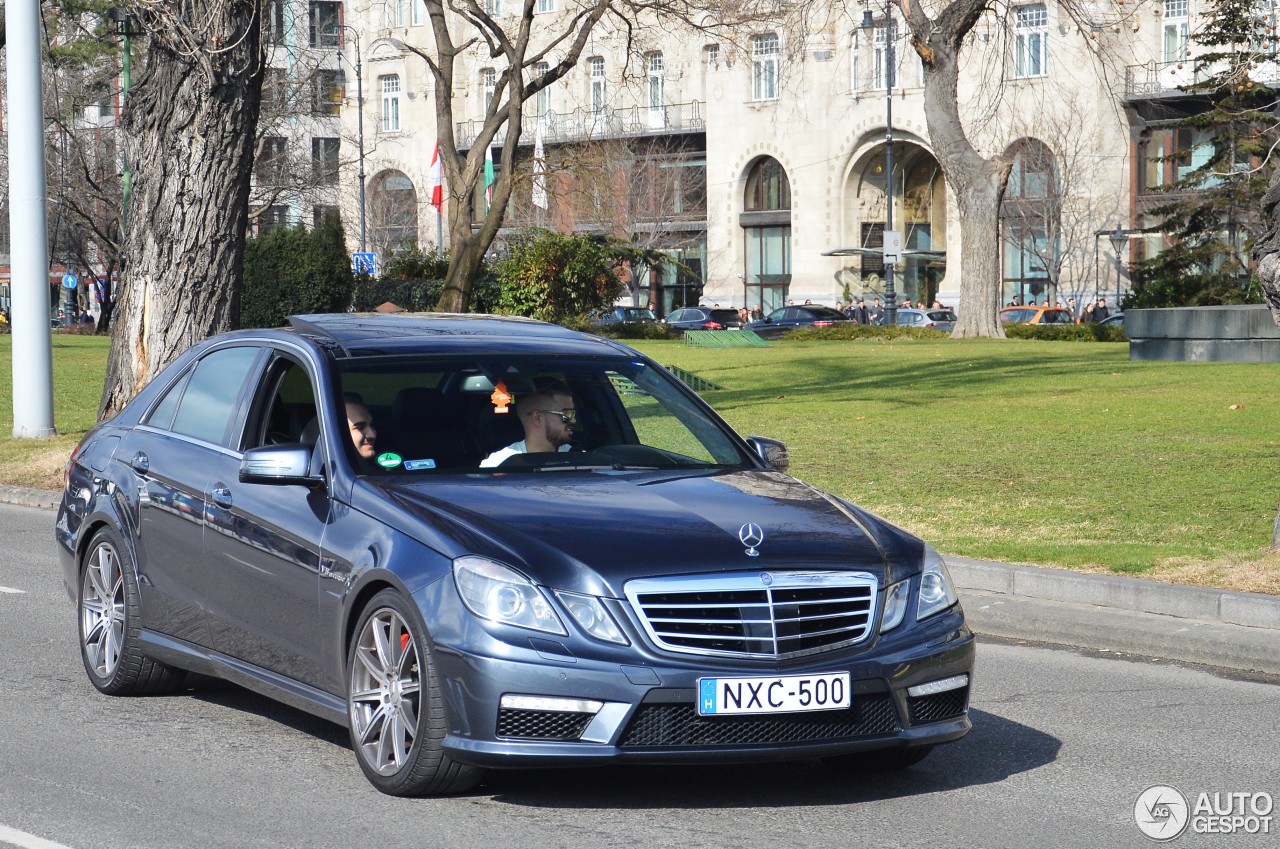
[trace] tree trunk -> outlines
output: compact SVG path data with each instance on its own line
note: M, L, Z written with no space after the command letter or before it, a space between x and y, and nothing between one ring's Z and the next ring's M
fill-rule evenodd
M1011 162L1000 156L982 158L968 138L960 115L958 97L958 56L963 41L986 9L985 0L957 0L945 8L935 21L928 18L917 0L903 0L914 47L925 65L924 108L931 143L949 188L956 195L960 211L961 268L948 270L949 274L959 273L961 306L952 338L1003 337L1004 333L998 318L1000 292L999 288L998 213Z
M260 103L263 63L257 0L199 0L169 9L160 4L143 11L142 27L150 33L143 71L131 92L125 127L130 161L135 165L132 207L104 390L99 409L100 418L113 415L166 365L197 341L237 326L255 131Z
M1252 251L1261 288L1275 322L1280 326L1280 170L1273 172L1269 186L1262 199L1262 220L1264 231L1256 243ZM1280 551L1280 508L1278 508L1273 530L1272 552Z

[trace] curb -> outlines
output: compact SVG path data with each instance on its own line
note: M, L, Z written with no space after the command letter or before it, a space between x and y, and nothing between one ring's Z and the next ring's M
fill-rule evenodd
M56 509L61 498L61 492L5 485L0 485L0 502L22 506L46 509Z
M1238 671L1280 676L1280 597L1167 584L1142 579L1000 563L953 556L945 558L973 629L979 634L1207 665Z

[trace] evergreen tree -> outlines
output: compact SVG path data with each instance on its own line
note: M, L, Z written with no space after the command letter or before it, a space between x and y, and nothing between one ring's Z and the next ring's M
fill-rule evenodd
M1251 77L1263 62L1274 62L1276 30L1271 14L1253 0L1216 0L1203 27L1190 36L1191 42L1205 49L1193 60L1199 81L1183 88L1200 99L1205 107L1177 123L1200 143L1192 149L1175 150L1162 159L1186 168L1181 177L1164 188L1171 199L1151 211L1162 220L1148 231L1164 233L1172 242L1161 253L1135 263L1135 290L1121 304L1125 308L1225 304L1261 301L1248 267L1249 250L1260 225L1260 201L1275 168L1268 154L1278 138L1275 124L1276 90Z
M249 241L246 246L244 285L241 308L241 327L276 327L285 324L289 315L345 311L352 300L352 275L349 257L346 252L342 226L337 215L325 215L316 229L308 231L304 226L275 228Z

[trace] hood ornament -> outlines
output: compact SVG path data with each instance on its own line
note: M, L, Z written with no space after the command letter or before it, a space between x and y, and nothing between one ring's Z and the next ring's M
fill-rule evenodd
M761 545L765 537L764 533L760 526L753 523L748 523L741 526L739 530L739 538L743 545L747 547L745 552L747 556L754 557L758 556L759 552L756 547Z

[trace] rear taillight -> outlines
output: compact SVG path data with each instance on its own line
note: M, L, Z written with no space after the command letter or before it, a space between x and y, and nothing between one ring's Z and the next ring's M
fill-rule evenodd
M70 454L65 466L64 473L64 490L69 486L71 471L81 451L82 444L77 444Z
M714 321L708 321L702 326L708 330L717 330L724 329L723 325Z
M833 321L826 320L824 321L817 321L813 322L813 327L828 327L833 325Z

